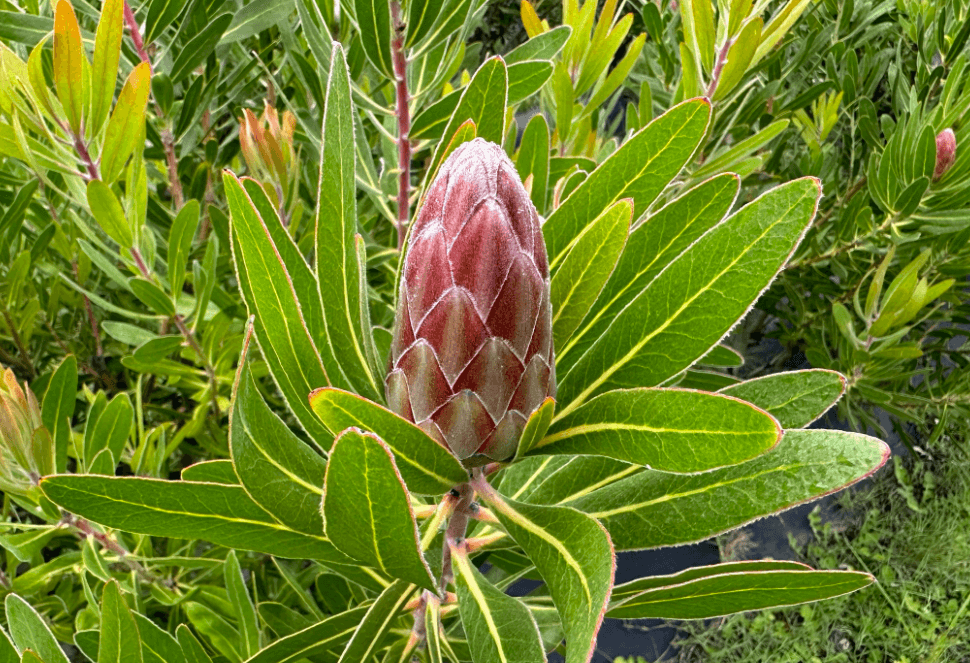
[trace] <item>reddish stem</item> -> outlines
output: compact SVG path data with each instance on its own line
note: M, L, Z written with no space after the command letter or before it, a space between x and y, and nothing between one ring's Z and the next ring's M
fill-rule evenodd
M80 135L74 135L74 148L86 167L88 175L91 180L95 180L100 179L98 168L91 156L83 139Z
M391 43L394 72L396 81L396 111L398 122L399 173L398 208L398 249L402 250L409 221L410 170L411 154L411 144L409 138L410 125L409 96L407 81L407 61L404 49L404 41L405 27L400 15L400 5L398 0L392 0L390 4L393 24L395 33Z
M724 67L726 63L728 54L731 46L735 41L731 39L727 39L718 54L715 68L712 75L712 79L707 92L707 97L712 98L715 92Z
M145 49L143 41L137 21L127 0L124 1L124 18L131 35L132 41L142 61L150 64L150 59L148 54Z

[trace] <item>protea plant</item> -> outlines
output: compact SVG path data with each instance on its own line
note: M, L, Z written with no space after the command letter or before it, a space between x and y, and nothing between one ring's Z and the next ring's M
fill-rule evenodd
M556 390L548 263L537 212L503 148L479 138L457 148L444 163L413 224L404 261L386 387L388 406L445 444L468 466L511 457L528 416Z

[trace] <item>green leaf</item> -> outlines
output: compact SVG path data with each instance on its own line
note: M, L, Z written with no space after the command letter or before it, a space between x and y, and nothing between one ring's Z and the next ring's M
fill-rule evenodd
M531 415L527 421L519 440L515 458L517 460L535 448L546 433L553 419L555 407L555 400L551 397L547 397Z
M489 503L503 528L525 552L547 584L550 595L559 613L566 636L566 663L587 663L592 656L598 631L609 600L615 568L614 549L606 530L594 519L568 507L530 505L513 501L501 496L483 480L479 479L473 485L480 497Z
M763 517L835 492L870 475L884 464L889 455L889 449L882 441L861 434L824 430L788 430L774 449L760 457L742 464L695 475L676 475L653 470L645 470L572 501L571 505L601 520L610 532L618 550L647 549L699 541Z
M778 419L784 429L804 428L819 418L841 398L847 387L847 379L837 372L823 369L811 369L779 373L749 380L721 389L720 393L745 400L763 409Z
M176 312L175 305L171 298L157 285L153 282L139 277L134 277L129 280L129 286L134 295L144 304L158 315L167 316L174 316Z
M325 460L294 435L281 419L266 405L259 393L244 354L237 374L230 416L229 433L230 452L236 473L251 498L281 522L294 529L311 535L324 531L319 508L326 465Z
M406 46L409 48L416 43L420 42L429 32L440 13L445 0L411 0L408 12Z
M176 632L177 638L187 663L213 663L210 657L186 624L183 623L178 625Z
M359 606L332 616L274 642L246 661L246 663L291 663L313 658L345 644L355 632L368 609L366 606Z
M120 175L128 159L143 140L144 122L147 102L151 86L151 65L143 61L132 70L122 89L108 122L100 157L100 169L101 179L108 184L114 182Z
M341 655L338 663L356 663L369 660L377 652L394 621L414 592L415 586L401 580L396 580L385 589L367 611Z
M43 398L41 416L44 425L50 433L55 445L55 464L56 472L61 473L65 472L67 467L67 451L77 391L78 374L76 357L68 354L51 376Z
M75 13L70 3L66 0L58 0L55 8L54 23L53 68L53 81L65 115L72 131L76 135L80 134L86 102L86 94L83 70L87 62Z
M408 492L395 463L391 449L377 437L351 429L343 432L334 442L327 465L322 506L325 531L336 547L346 554L393 577L402 579L432 591L436 590L436 582L422 554L416 520L410 505Z
M138 627L130 609L122 597L116 580L105 584L101 607L101 624L97 663L142 663L143 659Z
M721 100L735 88L747 72L760 41L763 22L760 16L754 16L745 22L740 33L728 50L727 59L724 65L713 97L715 101Z
M91 114L86 128L89 135L96 135L107 117L113 101L120 57L124 23L123 14L124 0L105 0L101 9L101 16L98 25L93 56Z
M689 581L722 574L761 571L775 571L779 570L796 571L812 570L808 565L800 562L788 560L768 560L747 560L694 567L673 574L642 577L619 585L615 585L611 597L611 609L645 591L679 584Z
M260 632L255 607L247 590L241 568L234 550L230 550L223 565L223 571L227 594L236 616L240 637L240 651L247 658L256 654L260 648Z
M207 482L231 485L238 485L240 481L232 461L227 459L200 461L182 469L180 476L183 481L196 482Z
M415 425L383 407L351 393L331 388L322 388L314 391L310 396L310 406L326 427L336 434L348 428L355 427L374 433L390 447L403 479L410 491L418 494L441 495L467 479L467 471L450 451Z
M234 13L232 20L228 28L219 40L219 44L234 43L249 38L269 29L287 20L294 8L292 0L253 0Z
M392 36L390 14L390 3L386 0L354 0L355 13L357 20L363 50L367 57L377 69L389 78L394 79L394 72L391 49Z
M703 357L698 361L698 365L728 368L741 367L744 363L744 355L726 345L717 345Z
M803 178L775 188L746 206L698 240L654 280L615 318L606 331L568 371L559 386L560 417L567 415L593 395L612 388L634 386L654 386L685 369L709 351L746 311L768 285L793 252L812 220L821 194L820 183L813 178Z
M583 230L574 245L553 275L550 288L553 313L554 347L564 347L592 306L612 273L625 246L630 227L633 204L631 200L621 200L604 211Z
M170 634L156 625L148 618L134 611L133 615L138 629L138 634L141 640L141 650L145 663L187 663L177 640Z
M633 219L638 218L689 160L705 133L710 115L710 104L704 98L681 103L653 121L629 139L615 152L598 166L590 175L547 219L542 227L551 266L557 265L585 227L605 209L623 198L633 198L634 205Z
M337 563L351 563L322 534L316 536L298 533L279 523L251 500L242 487L216 484L129 477L109 477L89 475L61 475L43 479L41 488L52 501L76 514L108 527L130 532L182 539L203 539L217 544L244 550L252 550L285 558L316 559Z
M204 62L220 42L222 36L232 22L233 15L229 13L223 13L215 18L183 47L178 51L171 68L170 77L174 85L187 76L198 66Z
M508 76L504 61L498 56L489 59L480 67L462 93L459 101L442 134L447 137L453 136L460 126L469 119L473 121L477 129L477 136L498 144L502 144L505 130L505 115L508 93ZM436 149L428 173L435 173L438 167L443 161L443 152L445 145L442 140Z
M35 609L22 598L16 594L8 594L5 599L5 608L7 625L13 642L20 651L29 649L37 653L39 659L46 663L70 663L45 622Z
M514 105L528 98L540 90L545 83L549 80L553 72L553 66L551 62L539 60L528 60L509 65L507 69L508 81L508 105Z
M145 25L144 43L154 42L168 26L172 24L188 3L188 0L150 0Z
M255 334L270 371L293 414L315 443L326 448L332 437L311 411L306 398L311 390L330 383L304 315L316 314L322 327L322 311L312 309L312 300L320 301L309 268L298 253L288 266L284 261L283 248L274 243L270 230L255 208L253 201L236 178L228 171L224 176L225 191L231 214L232 252L242 295L250 314L255 315Z
M130 249L133 244L133 234L120 202L110 187L100 180L92 180L87 187L87 201L92 214L104 232L113 240L124 248Z
M21 658L19 653L2 627L0 627L0 663L20 663Z
M537 624L529 610L520 600L507 595L492 585L471 563L466 552L452 547L452 559L458 572L456 582L459 607L462 623L474 663L544 663L546 659Z
M168 256L168 278L173 297L177 297L182 291L190 252L200 222L200 206L197 200L189 200L181 209L173 221L169 235Z
M98 416L91 435L85 434L84 459L89 465L98 453L104 450L108 450L113 458L112 469L120 460L134 420L134 413L128 393L123 392L115 396Z
M531 200L541 214L546 208L546 200L549 176L549 129L544 116L540 113L532 117L525 129L520 142L519 150L516 161L516 168L523 182L531 175L533 178Z
M699 472L747 461L771 449L781 438L782 428L769 414L741 400L708 393L677 389L658 389L643 388L606 392L553 424L551 431L532 451L536 454L565 454L600 455L669 472Z
M741 612L789 606L836 597L856 591L874 582L875 578L871 574L854 571L819 571L808 569L754 570L741 570L736 563L705 568L711 572L708 576L682 578L668 575L666 585L645 590L621 601L606 614L612 618L704 619ZM718 566L730 567L735 570L718 569Z
M459 89L451 92L433 104L418 113L413 120L409 135L412 139L441 138L443 131L462 96L463 91Z
M12 42L24 44L32 47L49 35L53 29L54 21L48 16L39 16L18 11L5 11L0 11L0 39L6 43Z
M350 88L350 79L342 48L335 42L323 118L320 176L317 192L315 271L323 306L326 329L326 343L331 349L354 391L373 400L382 400L383 386L371 367L375 365L369 325L365 325L361 313L360 273L367 267L358 263L355 245L357 226L355 148L353 118L354 108ZM388 2L383 3L386 12Z
M530 60L552 60L562 49L572 32L572 28L567 25L562 25L537 35L528 40L503 56L503 58L508 66Z

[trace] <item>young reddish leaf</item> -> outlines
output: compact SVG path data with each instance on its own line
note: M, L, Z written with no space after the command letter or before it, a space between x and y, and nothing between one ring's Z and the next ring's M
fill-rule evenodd
M54 65L54 81L56 90L64 110L69 125L74 134L79 134L81 130L85 101L83 85L83 65L86 61L77 20L71 4L66 0L59 0L55 8L53 61Z

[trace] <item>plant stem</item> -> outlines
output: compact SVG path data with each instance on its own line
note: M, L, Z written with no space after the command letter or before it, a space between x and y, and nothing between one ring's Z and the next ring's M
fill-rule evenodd
M404 49L404 25L401 18L399 0L391 0L391 12L394 30L394 36L391 43L393 63L396 82L396 113L398 121L399 176L397 233L399 251L403 248L409 221L410 170L411 148L409 136L410 126L409 95L407 81L407 61Z
M203 351L194 334L186 325L181 315L176 314L174 317L175 324L190 346L198 355L203 363L204 368L210 383L210 387L212 406L217 419L220 417L220 409L218 405L217 378L214 368L207 356Z
M116 541L103 532L98 531L91 526L90 522L73 514L63 512L63 522L76 530L77 535L82 539L89 537L93 538L102 547L116 554L122 562L138 575L144 582L155 583L160 580L146 570L140 563L130 557L129 551Z
M96 348L96 357L103 357L103 349L100 337L98 325L90 301L87 296L82 294L83 302L95 342ZM80 287L78 264L75 259L72 263L75 279Z
M708 88L706 96L712 99L715 92L724 67L726 63L728 54L731 46L735 41L727 38L724 44L718 54L716 64L712 75L712 79Z
M36 372L29 354L17 330L13 319L8 311L4 308L3 313L4 318L9 329L13 340L22 358L21 363L28 372L30 378L36 377Z
M176 211L180 210L184 203L184 196L177 168L178 166L175 151L175 142L173 132L168 129L164 129L161 133L163 147L166 157L170 190L174 206Z
M83 138L79 135L74 135L74 148L86 167L88 176L92 180L100 179L98 168L91 157Z
M474 498L474 491L469 483L464 483L453 489L451 496L456 499L454 510L445 533L445 544L442 550L442 570L439 585L439 594L444 594L447 587L454 579L451 554L451 545L459 545L464 539L471 514L470 508Z
M131 35L132 41L142 61L151 64L149 56L145 49L143 41L137 21L127 0L124 1L124 18Z

